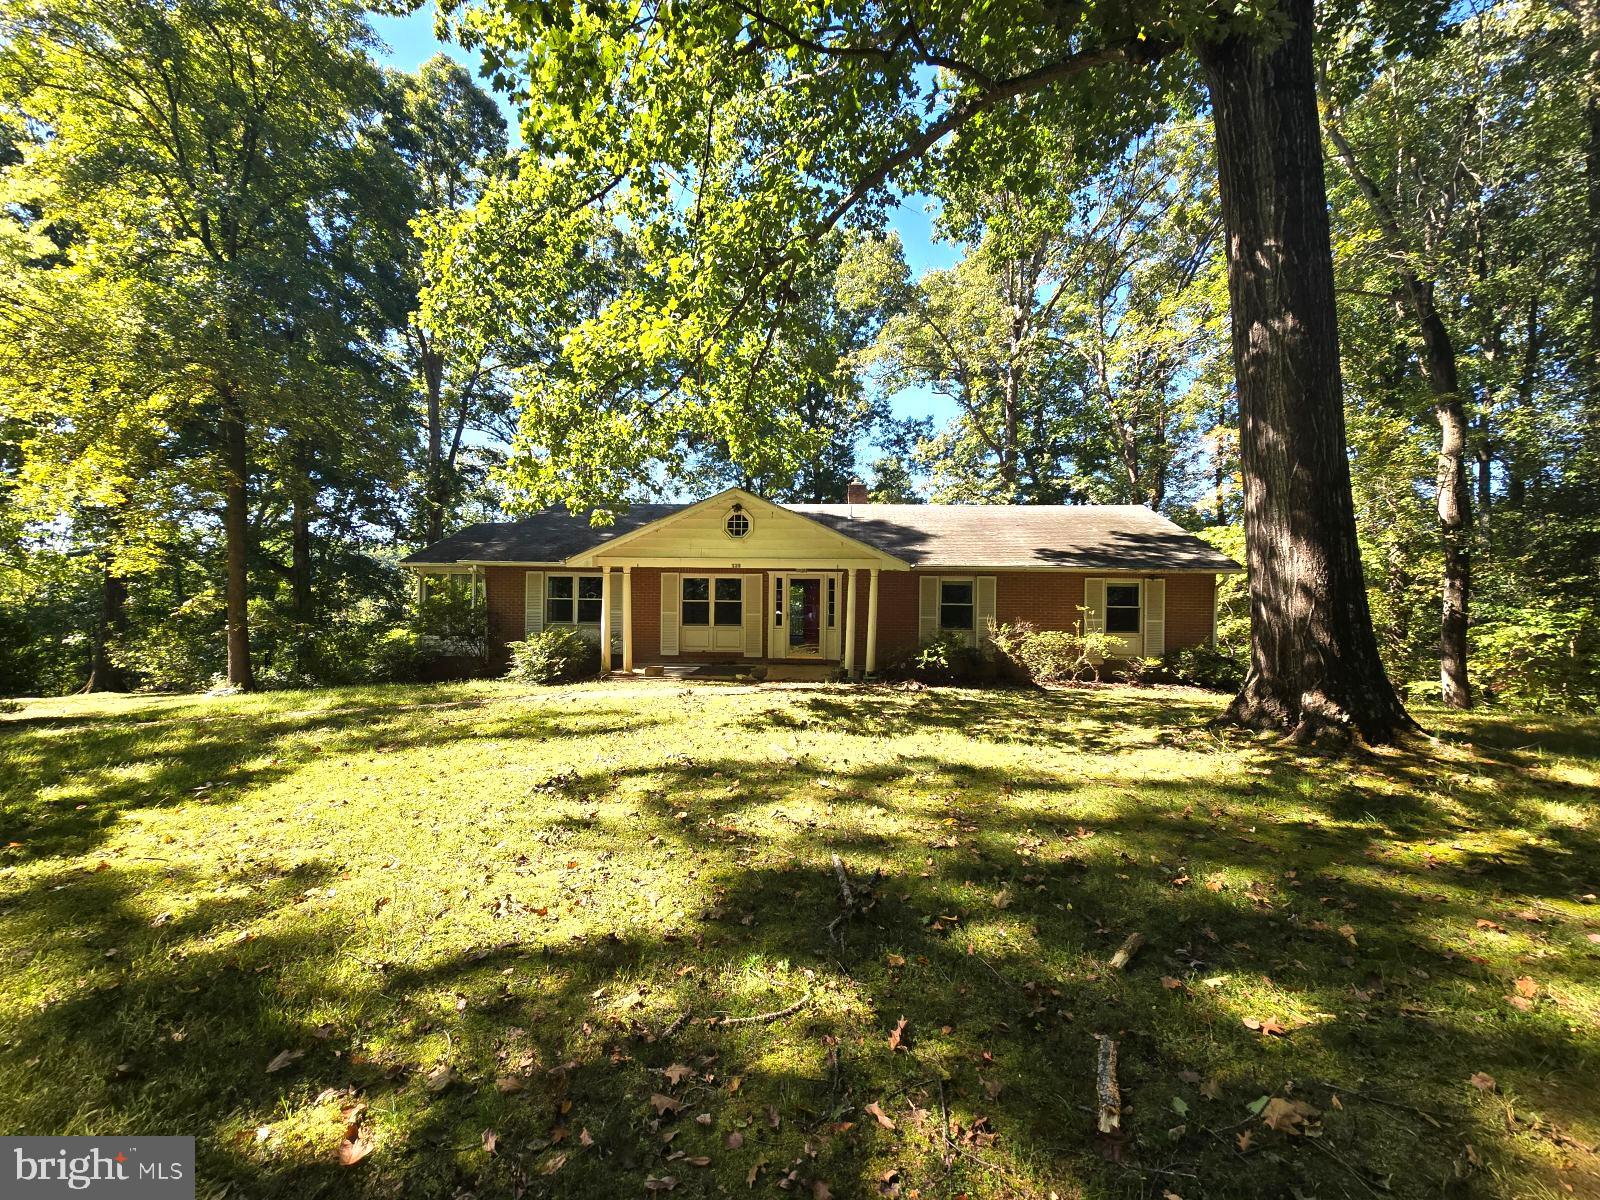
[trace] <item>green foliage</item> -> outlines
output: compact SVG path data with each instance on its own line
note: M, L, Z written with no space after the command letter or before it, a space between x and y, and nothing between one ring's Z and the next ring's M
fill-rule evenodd
M1086 630L1084 616L1069 630L1040 630L1027 621L1000 625L994 631L992 640L996 651L1023 677L1037 683L1056 683L1100 678L1118 651L1118 639L1104 634Z
M880 665L879 674L885 679L913 681L933 685L952 685L989 682L998 676L998 661L989 647L976 647L960 634L950 631L940 631L915 647L891 655Z
M599 672L601 663L598 642L572 626L548 626L536 634L510 645L510 663L507 678L529 683L551 684L593 677Z
M1588 713L1600 711L1600 606L1593 602L1571 606L1561 601L1548 599L1519 608L1496 611L1472 627L1472 682L1491 703L1527 710Z
M1162 671L1175 682L1226 692L1237 691L1244 680L1248 664L1244 652L1248 646L1240 646L1233 650L1220 646L1201 645L1179 648L1168 652L1161 660Z

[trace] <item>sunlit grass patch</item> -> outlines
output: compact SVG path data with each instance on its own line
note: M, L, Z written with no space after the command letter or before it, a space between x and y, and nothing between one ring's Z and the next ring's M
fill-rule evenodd
M968 1196L1303 1195L1552 1195L1582 1175L1597 1118L1577 1100L1600 1068L1595 800L1582 785L1600 762L1596 723L1444 716L1438 745L1331 762L1204 728L1219 700L1179 689L994 692L630 683L533 690L498 684L352 689L228 698L84 698L35 702L0 723L0 932L0 1121L26 1132L192 1131L200 1138L203 1195L643 1195L647 1179L686 1195L753 1194L783 1194ZM1095 1034L1119 1040L1126 1137L1113 1148L1093 1135ZM1262 1096L1305 1100L1333 1157L1251 1111ZM1132 932L1147 940L1123 971L1108 960ZM367 1151L355 1167L337 1161L352 1125Z

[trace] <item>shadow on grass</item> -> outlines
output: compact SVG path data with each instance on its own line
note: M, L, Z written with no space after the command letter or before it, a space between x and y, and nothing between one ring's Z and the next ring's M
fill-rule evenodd
M1504 908L1570 898L1600 862L1591 795L1588 823L1550 826L1522 761L1453 772L1416 755L1381 764L1392 790L1378 797L1327 764L1252 745L1255 773L1199 780L1215 746L1177 762L1172 778L1130 775L1117 802L1115 769L1081 782L1028 754L1045 745L1103 757L1175 743L1172 733L1206 715L1198 702L1136 696L873 692L853 700L824 689L740 718L745 732L798 738L792 753L766 762L700 750L633 767L572 769L553 788L562 801L637 796L618 815L531 817L521 836L561 830L561 852L671 876L683 911L643 928L554 920L555 900L497 876L509 913L470 948L435 949L429 926L385 942L378 914L340 906L346 865L329 857L213 879L152 864L43 873L0 900L0 929L19 955L56 954L81 984L5 1014L5 1063L30 1067L48 1086L10 1085L28 1132L183 1131L199 1134L204 1185L246 1195L629 1196L668 1176L683 1196L755 1190L805 1195L820 1181L836 1196L961 1195L1488 1196L1547 1166L1464 1081L1474 1072L1576 1083L1600 1070L1600 1044L1555 997L1591 980L1595 959L1556 910L1520 927ZM471 739L615 738L667 719L605 702L417 726L382 704L190 733L178 745L97 723L49 766L50 725L12 757L96 797L81 828L49 812L29 833L83 850L113 815L223 779L239 794L319 756ZM1128 1136L1111 1163L1091 1133L1097 1033L1119 1038ZM1247 1105L1285 1093L1322 1109L1320 1139L1264 1130ZM361 1102L379 1131L378 1152L358 1169L333 1163L341 1105ZM824 766L812 732L866 739L911 736L906 752ZM1003 749L994 763L927 751L914 735L937 730ZM1429 863L1430 842L1459 833L1506 835L1505 848ZM1535 957L1542 994L1524 1011L1503 1000ZM1109 954L1133 930L1149 941L1126 972L1107 969ZM159 888L193 897L181 912L147 911ZM723 1026L715 1018L777 1012L804 998L804 1008L769 1021ZM831 855L847 864L857 904L846 913ZM123 780L116 768L150 756L156 775ZM1282 1022L1282 1036L1253 1031L1243 1018ZM1570 744L1600 758L1593 729ZM284 1049L302 1054L271 1074L267 1062ZM902 1017L909 1035L899 1050L888 1039ZM436 927L463 919L446 900ZM864 1114L877 1102L896 1128Z

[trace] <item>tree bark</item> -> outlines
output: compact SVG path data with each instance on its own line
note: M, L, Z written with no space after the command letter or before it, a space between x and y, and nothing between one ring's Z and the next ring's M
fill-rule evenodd
M113 659L113 650L116 642L127 630L127 580L112 571L109 566L102 570L100 611L97 618L89 675L82 691L86 693L101 692L123 692L129 690L127 672Z
M1273 44L1232 32L1198 47L1213 107L1222 212L1227 243L1233 357L1237 376L1252 638L1250 669L1226 717L1250 728L1283 730L1308 741L1328 732L1358 734L1370 743L1384 743L1415 727L1383 669L1372 625L1357 541L1345 431L1328 213L1312 59L1313 0L1284 0L1287 34Z
M430 545L442 539L445 502L442 407L444 363L424 334L420 343L419 364L423 378L426 401L426 452L424 482L424 543Z
M249 537L247 432L241 403L233 386L225 383L220 389L223 409L221 427L224 475L224 536L226 551L227 678L230 686L250 691L254 686L248 631L248 541Z

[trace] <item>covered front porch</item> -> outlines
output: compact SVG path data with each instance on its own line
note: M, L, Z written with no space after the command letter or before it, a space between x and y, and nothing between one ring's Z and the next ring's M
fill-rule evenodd
M645 665L711 664L821 667L855 676L873 674L878 666L881 574L908 571L908 563L803 515L785 509L739 489L733 490L601 543L568 559L566 564L590 574L589 588L599 588L600 643L613 649L611 668L630 673Z
M599 594L599 642L612 650L609 670L633 673L657 666L673 674L747 674L759 666L770 679L784 674L826 679L841 670L851 676L870 675L878 669L880 567L844 566L832 563L750 569L751 564L730 562L714 564L644 562L615 564L599 563L588 577L587 587Z

